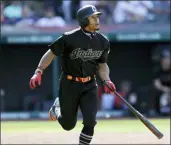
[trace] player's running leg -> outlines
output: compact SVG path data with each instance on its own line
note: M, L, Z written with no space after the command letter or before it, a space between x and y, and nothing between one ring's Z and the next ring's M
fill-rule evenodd
M57 98L51 108L49 112L50 119L53 120L58 120L58 121L63 128L63 129L68 130L70 130L74 128L76 124L77 120L77 115L79 100L79 94L80 86L78 82L70 81L72 80L67 80L67 79L65 75L62 75L62 77L60 81L59 92L59 99Z
M83 93L80 99L80 106L83 117L83 122L84 126L81 132L79 139L79 144L90 144L91 141L93 137L94 133L94 128L96 124L96 120L97 106L97 87L94 80L85 85L85 88Z
M54 103L50 109L49 112L49 116L51 120L56 121L61 115L60 105L59 101L59 97L57 97L54 102Z

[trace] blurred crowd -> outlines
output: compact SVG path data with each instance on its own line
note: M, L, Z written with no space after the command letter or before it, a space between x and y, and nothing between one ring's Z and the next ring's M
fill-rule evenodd
M99 11L103 12L103 14L100 18L102 24L111 24L132 23L138 23L161 22L170 22L170 0L157 0L153 1L153 0L142 1L136 0L132 1L128 0L118 1L108 1L96 0L92 1L74 0L47 0L41 1L31 0L27 1L17 0L5 0L1 2L1 25L9 25L26 26L28 25L40 27L63 27L67 24L76 24L76 13L79 8L85 5L90 4L96 6Z

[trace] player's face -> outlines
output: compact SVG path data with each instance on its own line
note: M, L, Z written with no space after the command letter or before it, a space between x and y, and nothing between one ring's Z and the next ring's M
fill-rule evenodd
M100 29L99 15L95 14L97 15L93 15L89 17L88 16L89 24L88 26L91 31L95 31Z

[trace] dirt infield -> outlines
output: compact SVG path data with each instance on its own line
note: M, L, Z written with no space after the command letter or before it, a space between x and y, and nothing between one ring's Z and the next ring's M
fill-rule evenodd
M35 132L15 133L2 133L1 131L1 144L78 144L79 133L70 131L72 132L60 132L62 133L56 132L39 132L33 133ZM92 144L170 144L170 134L169 132L165 132L163 138L159 140L153 134L149 133L108 133L104 132L106 133L95 133L94 137L92 141Z

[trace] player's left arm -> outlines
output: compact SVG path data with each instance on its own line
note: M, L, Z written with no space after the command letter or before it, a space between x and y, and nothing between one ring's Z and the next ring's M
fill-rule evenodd
M115 90L116 90L114 83L112 82L109 75L110 75L110 70L107 63L108 55L110 51L110 44L108 40L108 44L107 42L104 50L101 56L98 60L98 72L100 77L102 81L106 81L107 82L109 86ZM107 93L112 93L114 92L110 92L112 91L105 85L104 87L104 91Z
M108 66L107 63L98 63L98 72L100 77L102 81L107 80L105 81L110 80L109 73L110 75L110 71Z
M102 81L106 80L110 80L109 73L110 73L109 68L107 64L108 55L110 51L110 45L109 40L105 40L104 45L104 49L102 54L98 60L98 72L100 77Z

